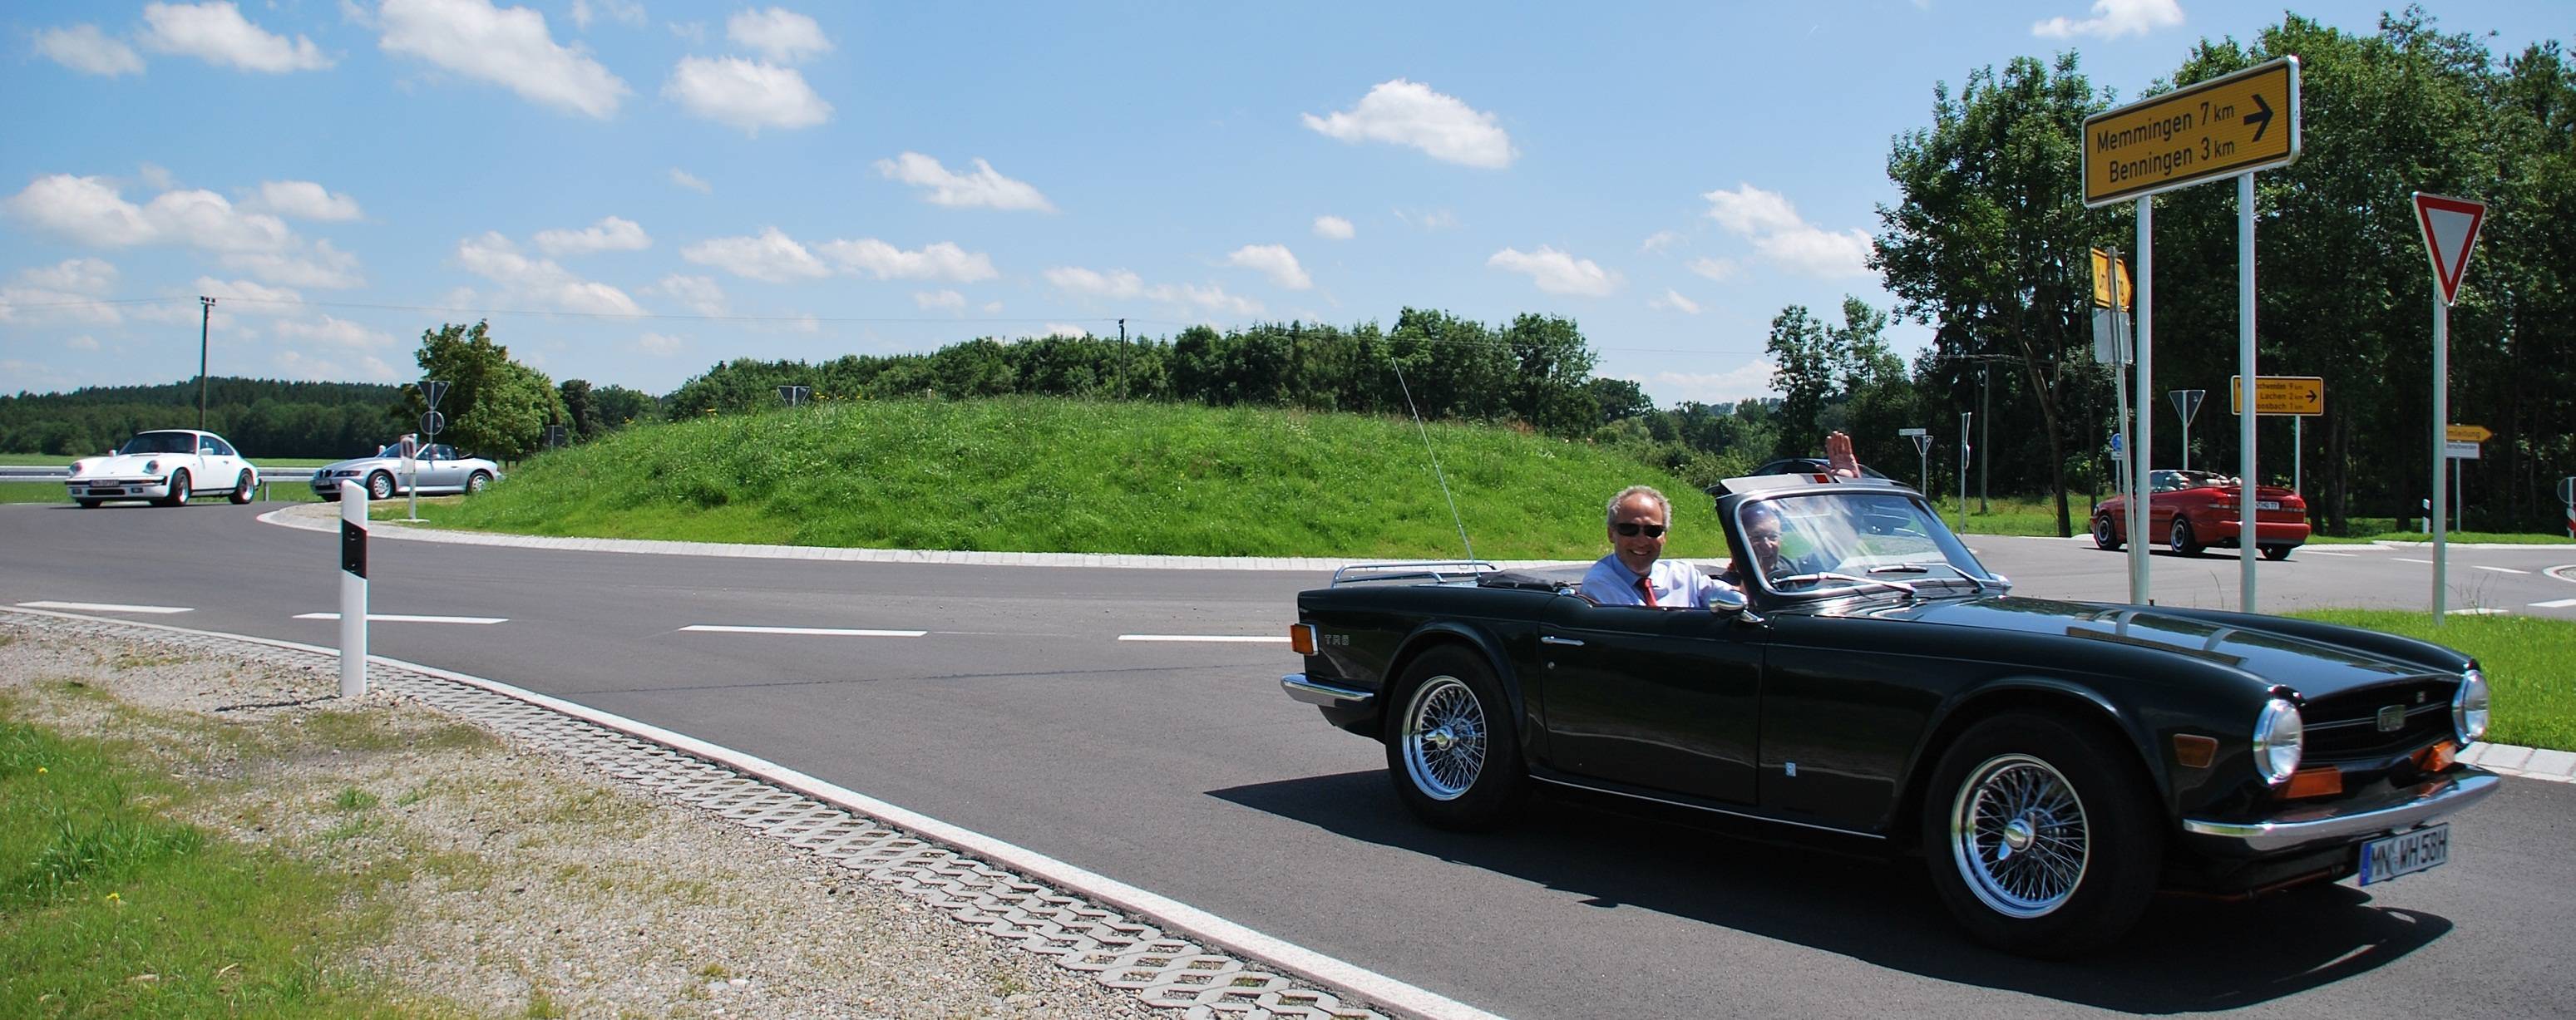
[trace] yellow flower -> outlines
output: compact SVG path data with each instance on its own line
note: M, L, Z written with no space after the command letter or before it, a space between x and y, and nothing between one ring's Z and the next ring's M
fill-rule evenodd
M43 766L39 766L37 770L37 774L44 775L49 773L49 769Z
M104 899L109 902L116 902L121 901L121 893L117 892L111 892Z

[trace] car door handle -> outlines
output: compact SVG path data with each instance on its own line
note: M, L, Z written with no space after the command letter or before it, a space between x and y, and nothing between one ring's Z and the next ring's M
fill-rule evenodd
M1540 637L1540 643L1554 645L1576 647L1581 647L1585 645L1584 641L1576 639L1564 638L1549 635Z

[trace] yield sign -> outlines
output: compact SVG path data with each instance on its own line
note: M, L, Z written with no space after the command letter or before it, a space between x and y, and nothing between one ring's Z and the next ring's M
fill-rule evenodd
M2484 202L2444 197L2418 192L2412 196L2432 263L2446 305L2454 303L2486 211Z

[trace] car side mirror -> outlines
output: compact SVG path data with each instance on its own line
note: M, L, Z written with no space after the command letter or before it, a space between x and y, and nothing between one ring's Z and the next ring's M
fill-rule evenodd
M1712 588L1708 596L1710 609L1715 612L1728 613L1742 613L1749 607L1749 601L1744 593L1739 589L1724 587Z

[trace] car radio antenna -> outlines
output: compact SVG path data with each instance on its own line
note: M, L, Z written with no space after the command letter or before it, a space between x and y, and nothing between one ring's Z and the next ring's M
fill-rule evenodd
M1389 359L1395 370L1410 411L1420 433L1443 495L1453 516L1468 561L1475 561L1472 546L1452 494L1445 480L1445 475L1427 433L1427 428L1412 397L1398 360L1390 353Z

